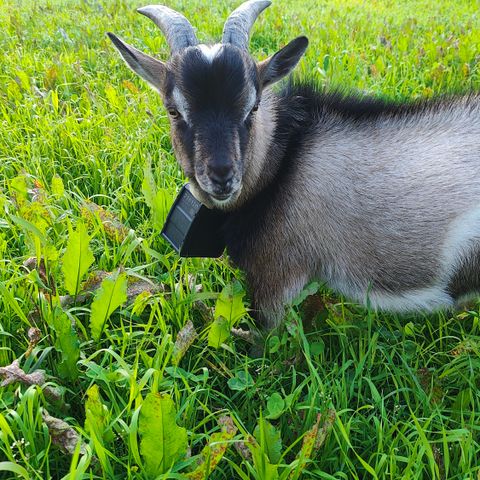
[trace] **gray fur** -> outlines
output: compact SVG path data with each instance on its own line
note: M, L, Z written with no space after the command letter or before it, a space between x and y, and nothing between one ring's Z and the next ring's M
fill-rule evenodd
M428 310L452 306L460 296L479 288L480 218L480 96L470 96L401 116L383 117L362 123L330 115L315 130L315 141L306 145L295 160L298 166L276 202L257 238L254 249L243 267L253 284L258 308L267 314L268 324L277 323L284 302L293 299L308 280L319 279L353 300L370 303L372 307L395 311ZM273 122L259 133L259 138L269 137L276 127ZM264 164L271 159L256 156L255 164ZM244 177L244 183L255 184L255 180ZM262 109L273 108L264 103Z
M453 306L463 296L480 290L480 95L474 95L401 108L385 109L376 115L350 115L330 103L305 122L308 135L302 136L292 153L278 148L279 112L286 101L269 87L293 69L306 47L306 38L300 37L269 59L257 65L259 91L247 73L252 71L252 61L241 48L238 53L245 65L244 92L239 104L252 119L247 145L241 153L238 124L228 119L229 145L222 145L222 122L213 126L215 142L225 151L233 152L227 159L234 175L229 198L216 198L209 184L209 159L201 139L210 134L194 135L194 147L183 144L178 118L172 118L172 140L178 159L192 183L196 196L208 206L231 211L231 239L227 238L227 248L233 259L246 273L254 308L259 310L266 327L276 326L282 316L284 304L294 298L308 281L318 279L355 301L368 304L375 308L397 311L431 310ZM189 128L195 129L195 108L181 82L183 56L192 55L192 48L210 64L222 55L237 55L231 48L190 47L165 64L165 77L174 86L175 96L165 81L152 82L150 74L142 75L143 70L151 71L151 59L143 69L144 58L116 42L130 67L159 89L168 108L176 102ZM266 202L256 229L244 232L238 225L250 227L258 199L273 184L274 202ZM280 177L281 165L294 165L289 175ZM249 112L257 97L260 101L253 114ZM230 118L223 112L217 119ZM293 123L297 112L291 112Z

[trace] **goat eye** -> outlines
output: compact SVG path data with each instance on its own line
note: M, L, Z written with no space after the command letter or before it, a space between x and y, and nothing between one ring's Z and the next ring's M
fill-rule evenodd
M252 118L252 117L255 113L258 110L259 106L258 104L255 104L248 114L246 118L245 119L246 122L249 122Z
M177 119L181 117L181 116L178 110L173 108L170 108L167 110L169 115L174 119Z

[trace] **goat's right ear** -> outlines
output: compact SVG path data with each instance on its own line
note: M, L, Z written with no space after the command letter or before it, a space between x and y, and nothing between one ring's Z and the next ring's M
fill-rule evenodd
M272 56L259 63L258 68L262 87L266 87L278 81L285 76L290 73L297 64L304 53L308 45L308 39L304 36L296 38Z
M127 64L132 70L158 90L161 91L164 83L166 68L164 63L144 53L129 45L112 33L108 32L108 36Z

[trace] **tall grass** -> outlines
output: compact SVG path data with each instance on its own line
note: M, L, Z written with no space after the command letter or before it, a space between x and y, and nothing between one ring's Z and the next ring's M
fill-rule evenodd
M348 303L322 287L309 286L316 294L287 308L283 327L268 337L263 354L253 358L245 341L229 335L230 326L250 328L242 274L231 267L226 259L180 259L160 237L158 229L183 179L172 153L166 115L156 94L126 69L104 34L111 30L142 50L167 58L166 42L152 23L134 12L138 4L130 0L42 0L35 2L3 0L0 6L0 186L0 366L5 368L18 359L22 371L0 370L9 384L0 388L0 478L194 478L451 479L480 479L480 355L479 304L463 312L405 318L375 313ZM279 0L257 22L251 44L252 53L261 60L297 35L306 34L312 42L297 74L330 89L356 90L399 100L480 89L480 15L477 2L466 0L295 1ZM202 42L220 38L223 20L237 3L174 0L170 5L184 13L194 24ZM94 259L87 271L66 259L81 253ZM174 459L167 465L156 465L163 448ZM155 414L163 411L163 425ZM47 414L66 423L54 423Z

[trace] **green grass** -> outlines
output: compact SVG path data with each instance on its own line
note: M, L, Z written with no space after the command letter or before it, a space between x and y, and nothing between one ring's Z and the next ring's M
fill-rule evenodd
M271 335L260 358L248 356L249 346L243 340L227 336L219 348L212 347L212 309L233 308L237 327L249 328L248 298L241 295L242 276L226 260L180 259L160 237L158 227L183 180L172 153L165 110L154 92L127 70L104 34L111 30L139 48L165 58L168 53L163 37L153 24L133 10L141 5L129 0L112 2L105 0L23 2L2 0L0 7L0 213L0 366L10 365L16 358L26 373L45 370L46 382L42 387L15 382L0 388L0 478L101 478L136 479L153 478L162 468L153 468L147 450L161 451L163 430L167 440L182 438L186 431L189 453L183 444L170 472L158 478L182 478L195 467L207 442L214 442L226 452L209 478L293 478L348 479L480 479L480 308L476 303L466 312L404 318L369 312L321 288L312 302L314 319L306 307L287 307L284 327ZM251 44L254 55L261 60L297 35L306 34L312 42L297 72L331 89L358 90L399 100L480 89L480 14L477 1L324 0L314 1L277 0L256 24ZM124 272L117 277L119 293L126 275L133 301L122 304L105 322L98 341L92 338L92 297L60 305L60 298L68 294L64 253L80 223L86 226L94 259L87 287L99 279L99 271ZM202 41L219 38L225 17L236 2L171 1L193 22ZM66 454L57 443L64 437L41 417L46 411L70 425L83 439ZM178 333L191 320L199 335L178 362ZM175 410L165 414L165 429L141 407L147 399L166 409L171 397ZM304 434L313 436L318 414L321 440L310 452ZM146 278L166 287L139 295ZM23 262L33 256L45 264L29 270ZM103 207L95 214L87 214L87 200ZM219 419L228 415L236 428L220 427ZM37 327L38 341L29 342L28 330ZM97 306L107 301L97 289ZM222 333L222 321L217 319L214 327Z

